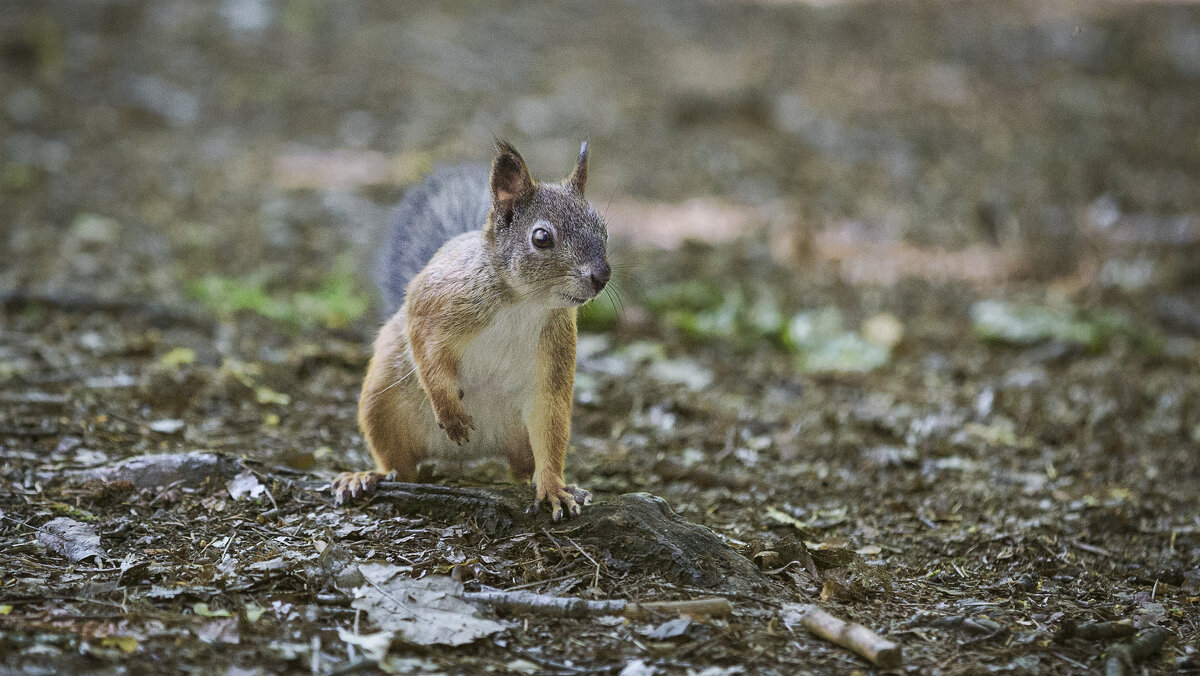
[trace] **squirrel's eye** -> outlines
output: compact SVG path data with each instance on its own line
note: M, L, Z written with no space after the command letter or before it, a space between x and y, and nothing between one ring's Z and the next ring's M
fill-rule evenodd
M537 248L542 249L550 248L553 244L553 238L550 232L542 228L537 228L532 232L531 239L532 244Z

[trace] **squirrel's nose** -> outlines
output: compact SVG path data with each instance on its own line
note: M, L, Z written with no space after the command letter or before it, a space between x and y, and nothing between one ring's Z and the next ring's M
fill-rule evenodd
M611 268L607 262L603 262L599 268L593 270L590 275L591 282L596 293L599 293L605 286L611 277Z

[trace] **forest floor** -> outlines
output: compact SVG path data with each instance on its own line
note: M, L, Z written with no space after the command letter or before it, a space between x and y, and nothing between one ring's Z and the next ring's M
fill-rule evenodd
M1200 669L1200 152L1200 10L1178 5L871 5L560 3L410 8L351 2L336 17L320 4L229 2L218 7L137 3L0 8L5 131L0 186L5 201L0 278L0 673L348 673L843 673L872 665L794 624L795 603L814 603L903 646L905 670L917 673L1095 673L1127 632L1164 627L1168 641L1140 665L1154 672ZM336 507L319 482L370 465L354 417L375 324L371 254L385 211L434 158L485 157L492 132L511 135L538 175L567 172L580 128L592 132L594 198L614 226L616 289L584 312L567 478L606 500L648 491L763 570L763 584L752 592L630 565L538 514L499 538L475 520L415 515L384 499ZM643 602L726 595L733 615L691 619L560 618L483 610L502 627L454 648L386 637L340 571L373 562L412 577L449 575L468 591L525 589L547 595ZM209 451L258 462L250 473L162 485L66 481L70 473L141 455ZM433 458L424 477L444 483L497 486L507 481L500 456ZM1107 639L1071 637L1072 626L1119 622ZM582 83L620 93L593 106Z

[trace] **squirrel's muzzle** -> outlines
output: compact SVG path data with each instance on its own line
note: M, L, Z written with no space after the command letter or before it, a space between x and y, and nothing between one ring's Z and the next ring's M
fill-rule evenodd
M599 267L593 268L590 274L590 280L595 293L598 294L605 286L611 277L611 267L606 261L601 263Z

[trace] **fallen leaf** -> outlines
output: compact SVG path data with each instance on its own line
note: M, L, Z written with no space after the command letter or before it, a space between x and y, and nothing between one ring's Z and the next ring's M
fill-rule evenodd
M156 432L167 434L176 434L185 428L186 424L183 420L175 419L165 419L152 422L148 425L149 429Z
M798 312L788 323L784 338L785 343L797 353L797 364L803 372L868 372L890 361L891 351L889 346L870 342L857 332L843 330L841 312L836 307L827 307L821 310Z
M663 640L677 637L683 635L691 625L691 619L686 617L681 617L663 623L653 628L648 631L642 632L646 637L657 640Z
M517 658L506 663L505 667L508 671L516 673L534 674L539 673L543 670L541 666L525 659Z
M256 401L261 404L275 404L285 406L289 405L291 401L290 395L278 392L266 386L262 386L255 389Z
M249 470L245 470L230 481L227 485L227 489L230 495L233 499L238 500L248 496L250 499L257 499L266 491L266 487L262 484L254 473Z
M166 368L175 369L181 366L194 363L196 359L195 351L190 348L182 347L177 347L170 350L159 359L159 364Z
M195 629L195 635L206 643L215 643L236 644L240 643L240 637L237 631L237 618L228 617L211 621Z
M343 642L360 648L369 659L377 663L385 659L388 650L396 633L392 631L384 631L368 634L357 634L344 628L338 627L338 636Z
M219 617L224 618L233 616L230 611L222 609L213 610L209 608L208 604L204 602L198 602L193 605L192 609L195 614L205 617Z
M663 383L682 385L693 391L703 390L711 384L714 378L713 373L694 360L682 358L680 359L663 360L653 362L647 372L649 376Z
M276 557L268 560L256 562L249 565L248 568L255 571L263 571L282 570L286 568L287 564L282 557Z
M189 589L184 587L176 587L170 588L157 585L153 585L150 591L146 593L146 597L162 599L170 599L189 592Z
M800 530L804 530L808 528L807 524L784 512L773 507L768 506L765 510L765 514L781 524L790 525Z
M811 604L805 604L790 602L783 604L780 614L780 619L784 626L790 630L795 626L799 625L804 616L815 607Z
M642 659L638 659L627 662L619 674L619 676L653 676L657 670Z
M901 342L904 332L903 323L892 313L880 313L863 320L860 331L865 340L870 343L891 349Z
M138 639L128 636L112 636L101 639L101 645L105 647L114 647L118 648L123 652L127 654L135 652L139 645Z
M100 538L93 526L65 517L58 517L43 525L37 533L37 540L49 549L75 562L91 557L102 559L105 555L100 546Z
M418 579L409 578L399 567L386 564L365 564L358 567L367 583L354 589L354 608L364 610L381 629L394 632L406 642L421 645L462 645L506 629L506 624L481 617L477 608L461 598L463 585L451 577L434 575Z

